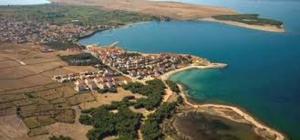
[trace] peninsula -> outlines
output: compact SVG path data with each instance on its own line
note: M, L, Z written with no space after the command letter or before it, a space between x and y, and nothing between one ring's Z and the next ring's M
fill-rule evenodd
M118 10L134 12L161 17L168 17L172 19L183 20L193 20L198 18L202 18L214 16L219 15L224 15L235 14L236 12L232 10L224 8L219 7L205 6L196 5L180 3L176 2L164 2L145 0L90 0L49 0L55 3L69 5L78 5L93 6L106 9L107 10Z
M210 18L206 18L200 19L204 21L217 22L222 23L230 25L242 27L257 30L259 30L271 32L285 32L282 22L275 20L263 18L259 18L257 14L239 14L235 15L224 15L214 16Z
M231 10L222 8L198 6L180 3L140 1L136 0L114 0L110 1L98 0L67 0L63 1L55 0L56 4L29 6L2 6L0 10L0 61L1 65L0 82L0 127L0 139L17 140L21 139L28 140L67 139L81 140L90 139L137 139L152 140L168 138L184 137L190 135L178 129L178 125L171 122L182 113L193 112L199 112L207 115L214 120L215 115L223 120L217 121L217 125L223 128L235 128L234 124L227 126L224 122L229 120L235 124L243 124L242 128L251 136L266 139L282 140L286 137L279 132L257 121L247 113L236 107L210 104L199 105L191 103L181 85L169 80L171 75L184 70L195 69L225 68L227 64L211 62L204 58L187 54L164 53L152 54L126 51L115 44L104 46L93 45L85 46L78 44L78 39L94 32L116 28L132 23L145 21L178 19L179 20L189 20L215 16L236 14ZM226 137L235 138L244 138L238 134L231 134L230 129L226 131ZM200 132L217 132L213 126ZM169 129L175 129L170 133Z
M225 68L227 64L213 63L203 58L185 54L164 53L156 54L148 54L136 52L130 52L118 47L114 44L107 46L90 46L80 49L73 49L45 52L41 46L37 45L25 48L18 52L19 45L6 47L9 44L2 44L0 53L1 59L8 66L1 68L5 71L1 76L1 94L0 98L1 116L0 125L6 128L0 131L3 137L10 140L15 140L21 138L30 140L63 137L74 139L115 139L119 138L134 139L158 139L168 137L175 138L190 134L183 133L172 121L181 113L198 112L223 118L222 124L229 120L246 127L251 126L246 132L256 137L267 139L281 140L285 138L283 134L260 123L248 114L236 107L210 104L198 105L190 102L181 86L169 80L169 76L178 72L191 69ZM9 74L12 68L16 69L15 75ZM234 133L229 137L244 137ZM13 134L13 130L18 130L18 135ZM215 131L211 127L206 131ZM176 129L170 133L168 129ZM127 122L131 122L129 127Z
M149 0L96 0L51 0L52 2L60 4L73 5L77 5L96 6L110 10L121 10L125 11L136 12L159 17L165 17L170 19L181 20L199 20L213 22L217 22L240 27L258 30L270 32L285 32L282 22L270 19L258 18L258 14L240 14L237 12L226 8L207 6L187 4L178 2L149 1Z
M79 92L90 90L93 92L97 91L101 93L110 92L117 92L116 87L120 86L127 90L129 90L134 93L136 92L145 95L141 90L139 86L143 84L147 85L158 79L167 83L168 88L162 98L162 99L149 97L158 95L148 95L148 101L141 100L137 100L135 107L137 109L145 107L148 110L155 110L155 106L157 106L159 102L172 102L171 98L175 98L175 101L180 102L178 98L182 98L183 102L178 104L186 107L187 109L180 110L184 113L191 106L193 111L211 114L214 111L213 115L222 117L235 122L245 124L252 126L256 134L263 139L285 140L285 136L279 132L260 123L247 113L236 107L223 105L209 104L198 105L190 102L183 88L179 85L177 90L175 90L177 84L175 83L171 86L173 84L169 79L170 76L178 72L190 69L205 69L224 68L228 65L221 63L213 63L205 59L191 55L166 53L158 54L147 54L135 52L128 52L116 46L116 42L108 46L97 46L95 45L87 46L87 50L96 58L98 58L103 65L107 66L108 69L100 72L100 78L98 73L85 73L77 74L73 73L62 76L54 76L54 80L61 82L70 82L75 81L75 89ZM178 130L174 129L179 133L183 133ZM124 78L120 78L120 76L124 76ZM169 113L170 117L173 115ZM143 137L147 139L149 137ZM146 103L150 101L151 103ZM149 132L143 134L145 135Z

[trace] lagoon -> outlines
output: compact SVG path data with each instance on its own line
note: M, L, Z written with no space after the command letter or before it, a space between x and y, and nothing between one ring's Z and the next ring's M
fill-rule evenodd
M244 12L253 12L261 14L262 16L274 18L283 21L287 30L287 33L273 33L246 29L217 23L189 21L191 22L178 21L166 22L152 22L134 25L128 28L121 28L109 31L100 32L91 37L81 40L81 44L92 44L96 43L105 44L109 44L118 40L121 46L129 50L152 53L167 52L186 53L204 57L217 62L223 62L229 64L228 68L220 70L191 70L173 75L172 80L185 84L189 89L189 94L195 101L202 102L208 102L237 105L245 109L256 117L269 125L285 133L292 139L300 139L300 133L298 133L298 124L300 124L300 97L300 23L300 1L284 1L278 0L274 1L268 0L259 1L243 0L232 0L233 2L226 0L212 0L212 5L219 6L223 4L228 7Z

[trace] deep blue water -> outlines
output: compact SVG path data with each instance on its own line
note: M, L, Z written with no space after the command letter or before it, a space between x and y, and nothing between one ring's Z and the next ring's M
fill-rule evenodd
M0 5L33 5L40 4L44 4L51 3L47 0L0 0Z
M187 53L208 58L213 61L222 62L229 64L228 68L220 70L192 70L174 75L171 79L181 82L188 86L191 97L197 101L202 102L213 102L238 105L256 116L260 120L277 129L284 132L291 138L296 140L300 139L299 127L300 123L300 51L300 1L284 1L278 0L274 1L232 0L198 0L201 2L209 5L224 6L229 7L242 12L251 12L259 13L266 17L270 17L281 20L285 23L286 33L273 33L253 30L230 26L217 23L201 22L181 22L177 21L167 22L153 22L135 25L129 28L124 28L98 33L91 37L80 41L84 44L95 44L93 43L108 44L118 40L121 46L129 50L153 53L166 52Z

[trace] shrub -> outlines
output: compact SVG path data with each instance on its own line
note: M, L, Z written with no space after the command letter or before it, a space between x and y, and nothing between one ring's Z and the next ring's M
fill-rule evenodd
M174 82L170 80L166 80L166 83L173 92L178 93L180 92L180 90L177 84Z

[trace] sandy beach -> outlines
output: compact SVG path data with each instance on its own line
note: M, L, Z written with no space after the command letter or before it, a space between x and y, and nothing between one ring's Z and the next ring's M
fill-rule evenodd
M192 65L188 66L178 69L168 72L160 76L161 79L164 80L168 80L170 77L171 76L174 74L178 73L179 72L185 71L191 69L208 69L223 68L227 67L227 64L221 63L211 63L205 66Z
M278 28L277 26L269 25L251 25L243 23L238 22L230 21L217 20L213 18L203 18L198 20L202 21L215 22L225 24L236 26L240 27L245 28L251 29L264 31L269 32L274 32L281 33L285 32L285 29L283 28Z

